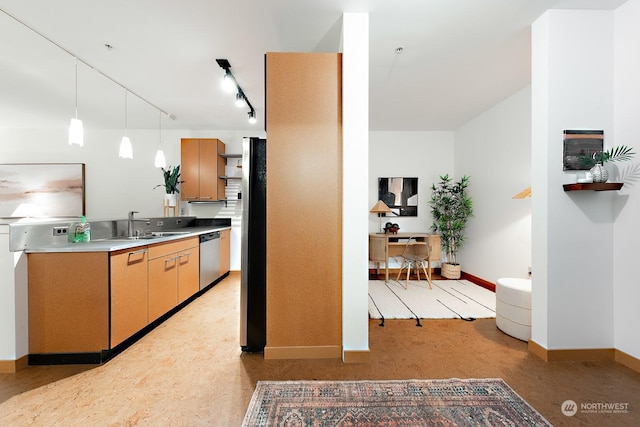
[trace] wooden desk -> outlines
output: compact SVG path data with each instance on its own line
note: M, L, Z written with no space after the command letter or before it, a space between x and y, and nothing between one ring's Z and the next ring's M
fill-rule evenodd
M439 261L441 257L440 235L431 233L399 233L395 234L369 233L369 260L376 263L376 267L379 273L379 262L385 262L385 281L389 282L389 258L401 255L408 239L412 237L419 241L428 242L431 247L431 261Z

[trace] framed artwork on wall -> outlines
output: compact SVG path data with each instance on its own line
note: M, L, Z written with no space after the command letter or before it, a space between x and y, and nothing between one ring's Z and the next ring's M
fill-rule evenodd
M400 216L418 216L418 178L391 177L393 178L378 178L379 199L385 202L395 215Z
M603 151L603 138L604 140L603 130L563 130L563 170L589 170L592 166L579 161L582 156L592 157L594 153Z
M79 163L17 163L15 164L0 164L0 217L9 218L33 217L37 218L60 217L77 217L85 214L85 164Z

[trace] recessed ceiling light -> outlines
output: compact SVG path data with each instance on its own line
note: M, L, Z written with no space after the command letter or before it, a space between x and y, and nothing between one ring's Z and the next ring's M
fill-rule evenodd
M404 49L404 47L400 46L396 48L395 51L396 54L400 54L403 53Z
M113 46L107 43L104 44L104 45L107 50L112 50L113 48Z

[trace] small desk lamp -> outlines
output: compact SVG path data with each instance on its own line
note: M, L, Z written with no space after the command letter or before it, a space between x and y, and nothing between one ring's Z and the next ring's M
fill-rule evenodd
M379 223L380 233L382 233L381 219L384 214L392 212L392 210L381 200L379 200L370 211L370 213L375 213L378 215L379 219Z

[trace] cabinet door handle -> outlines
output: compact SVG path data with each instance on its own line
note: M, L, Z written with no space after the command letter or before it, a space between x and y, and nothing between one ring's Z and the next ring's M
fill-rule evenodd
M189 258L191 254L191 252L190 252L188 253L187 253L179 255L180 260L179 261L180 264L185 264L189 262ZM183 261L182 258L186 258L187 259Z
M178 257L177 256L172 258L166 259L165 260L165 264L169 262L171 262L176 260L180 257Z
M201 199L213 199L213 197L211 196L200 196Z
M128 253L127 262L127 264L130 264L142 262L142 261L144 259L144 255L139 259L131 260L131 257L135 255L146 254L147 250L148 249L140 249L142 250L133 251Z

